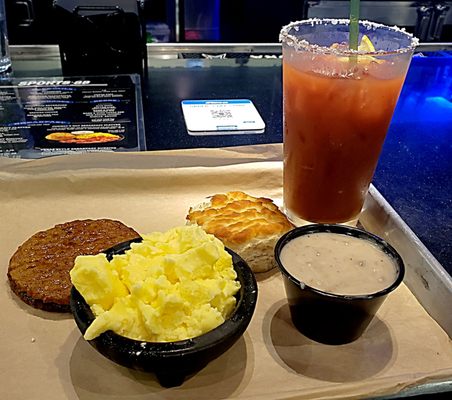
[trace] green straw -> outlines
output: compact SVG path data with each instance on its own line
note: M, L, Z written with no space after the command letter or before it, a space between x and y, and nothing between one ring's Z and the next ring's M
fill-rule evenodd
M349 35L349 48L353 50L358 50L359 28L359 22L360 0L350 0L350 12Z

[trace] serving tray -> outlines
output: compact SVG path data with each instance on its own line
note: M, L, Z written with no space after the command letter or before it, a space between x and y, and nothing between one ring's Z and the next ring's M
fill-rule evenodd
M452 336L452 314L451 310L452 298L452 278L420 240L375 187L371 185L362 214L359 221L363 228L383 238L390 243L396 246L403 259L406 266L406 273L404 281L410 290L424 308L436 321L451 338ZM440 381L417 385L393 396L380 397L386 399L419 395L426 395L435 393L452 391L452 377Z
M212 149L143 153L113 153L83 154L35 160L0 159L0 208L3 214L0 229L0 261L3 277L0 290L3 321L0 331L0 354L5 368L0 369L2 391L8 399L36 398L57 399L170 399L236 399L377 398L449 390L452 376L451 317L446 305L452 304L452 286L450 277L375 188L371 187L360 222L364 228L383 237L401 252L407 267L406 282L387 299L363 337L351 344L340 346L321 345L304 337L291 324L281 277L275 270L257 276L259 293L255 314L244 336L229 350L178 388L163 389L152 374L139 373L117 365L100 355L85 342L70 315L53 314L34 309L21 302L9 289L6 274L9 259L19 245L36 232L73 219L94 218L118 219L142 233L165 230L184 223L188 208L202 201L205 196L230 190L242 190L252 195L270 197L280 204L282 196L282 173L281 150L280 146L253 146L244 148Z

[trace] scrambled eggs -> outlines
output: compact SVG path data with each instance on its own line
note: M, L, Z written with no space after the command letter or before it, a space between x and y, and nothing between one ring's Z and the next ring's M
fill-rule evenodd
M240 288L230 255L224 248L222 242L196 225L174 228L164 233L156 232L143 236L143 242L131 244L131 249L124 254L117 255L109 262L104 254L89 256L78 256L70 273L72 282L91 308L96 318L86 331L84 337L89 341L109 329L120 335L137 340L156 342L176 341L198 336L222 324L234 308L236 303L235 295Z

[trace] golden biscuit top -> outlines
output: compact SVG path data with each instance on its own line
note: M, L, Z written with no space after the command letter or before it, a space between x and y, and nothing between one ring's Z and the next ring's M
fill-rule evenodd
M286 217L272 201L271 199L261 197L257 198L238 191L234 191L224 194L217 194L210 197L210 203L200 209L195 207L191 207L186 218L191 224L197 224L203 227L206 232L212 234L224 242L226 246L243 244L255 238L264 238L275 235L282 234L293 228L293 226Z

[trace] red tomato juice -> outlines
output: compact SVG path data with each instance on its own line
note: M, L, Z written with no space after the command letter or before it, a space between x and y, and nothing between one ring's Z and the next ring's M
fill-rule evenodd
M284 202L287 213L308 222L327 223L340 223L356 219L360 212L370 183L373 176L388 127L406 74L387 79L363 74L358 79L324 75L298 69L284 61L283 67L284 125Z

